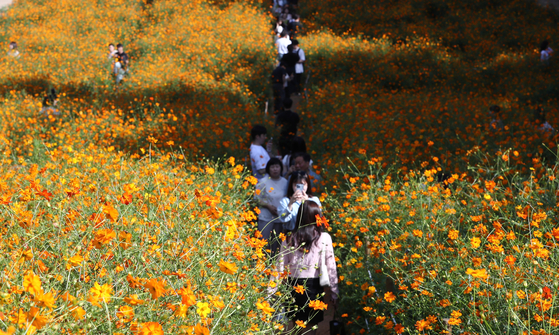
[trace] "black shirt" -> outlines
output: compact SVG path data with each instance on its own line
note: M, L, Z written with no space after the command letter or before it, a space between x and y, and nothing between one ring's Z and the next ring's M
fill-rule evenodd
M278 125L281 125L281 132L280 132L282 136L296 136L298 123L300 122L300 118L298 114L290 110L286 110L281 112L277 115L277 119L276 121Z
M287 73L285 68L281 66L279 66L272 72L272 76L271 76L273 85L274 84L283 84L283 79Z
M54 102L59 98L54 90L51 90L44 98L42 103L42 107L50 107L54 106Z
M289 73L291 69L292 71L290 72L293 72L296 65L300 58L298 54L296 53L286 53L288 54L284 54L281 60L281 61L285 62L287 69L287 70Z
M287 29L291 37L296 37L297 33L299 33L301 29L302 26L300 22L296 21L290 21L287 26Z
M116 60L116 61L121 63L122 67L126 67L128 64L129 58L127 54L125 52L121 53L117 52L114 57Z

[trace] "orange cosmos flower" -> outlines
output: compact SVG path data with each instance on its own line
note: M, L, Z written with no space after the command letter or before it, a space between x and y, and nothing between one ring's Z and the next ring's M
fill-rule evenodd
M315 214L316 223L319 227L323 225L327 230L329 227L328 220L323 216L317 214L316 216Z
M110 302L113 291L113 289L110 284L99 285L98 282L95 282L93 287L90 290L90 292L88 300L93 305L98 307L102 307L99 303L99 299L105 302L106 303Z
M144 283L144 287L148 289L152 297L152 299L157 299L165 293L165 288L166 284L165 280L159 280L156 278L151 278L145 285Z
M144 303L146 301L138 299L138 295L136 294L135 294L128 297L124 298L124 302L133 306L140 305Z
M256 304L256 307L261 310L264 314L269 315L275 311L275 309L271 308L268 302L264 300L264 301L261 299L260 298Z
M119 308L116 314L118 318L119 318L127 322L131 321L134 317L134 310L131 306L126 305L119 307Z
M16 329L14 326L9 326L11 327L8 327L6 331L2 331L0 328L0 335L11 335L15 333Z
M209 329L199 324L197 324L194 328L195 335L209 335L210 333Z
M24 290L34 295L36 295L40 293L42 293L41 282L40 277L36 275L31 271L24 276L24 279L23 284Z
M431 330L432 328L429 321L423 319L418 321L417 321L415 325L416 329L421 332L425 330Z
M230 263L222 260L219 262L219 266L220 270L221 271L228 274L233 274L237 272L238 268L236 264L234 263Z
M392 292L388 292L384 294L384 299L389 303L393 302L396 298L396 297Z
M314 309L315 310L326 310L328 305L323 302L319 300L313 300L309 302L309 307Z
M155 322L145 322L147 323L143 323L140 325L138 335L162 335L164 334L162 326L159 323Z
M296 285L298 286L294 286L295 291L299 294L303 294L305 291L305 287L301 285Z
M475 278L486 279L489 277L489 276L486 270L484 269L480 269L476 270L469 268L468 268L466 272L468 274Z
M36 195L44 197L47 201L50 201L52 198L53 194L48 192L45 188L43 191L36 193Z

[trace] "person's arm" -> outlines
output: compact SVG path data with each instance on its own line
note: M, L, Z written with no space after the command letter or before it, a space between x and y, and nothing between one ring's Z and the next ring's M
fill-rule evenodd
M254 157L252 153L251 154L251 159L254 159L257 172L262 176L266 174L265 168L270 158L269 155L263 147L261 150L259 149L254 153Z
M258 202L259 206L268 209L272 215L277 216L277 208L268 202L266 195L267 190L267 186L265 182L264 181L259 183L256 186L257 193L255 197Z
M328 274L330 283L330 287L332 300L337 300L339 293L338 282L337 269L334 251L332 244L332 240L329 234L323 232L323 237L325 245L326 250L325 261L326 266L328 270Z
M296 217L298 209L298 206L294 206L295 202L294 200L293 202L294 197L288 198L289 197L284 197L280 202L278 209L279 220L283 223L289 223Z
M301 49L299 49L299 59L298 63L304 63L305 61L306 60L304 51Z

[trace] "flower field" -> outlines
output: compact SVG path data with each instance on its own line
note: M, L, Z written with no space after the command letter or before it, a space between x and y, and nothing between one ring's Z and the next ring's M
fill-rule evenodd
M275 316L282 300L265 299L270 276L275 273L254 225L257 210L251 200L255 181L245 167L251 125L262 122L277 140L272 117L264 115L274 57L268 1L45 1L18 0L0 18L0 42L18 41L21 58L0 58L0 172L0 270L0 334L269 334L284 327ZM528 1L362 1L300 0L305 33L298 39L307 56L308 96L300 105L301 129L318 170L325 178L322 199L334 239L341 287L339 315L349 333L559 334L557 243L557 135L539 131L531 116L537 107L545 108L550 125L558 128L558 62L541 65L536 50L542 39L554 40L559 16ZM130 73L116 92L107 57L107 43L122 43L131 58ZM60 117L38 115L44 92L52 86L60 92ZM501 105L503 130L490 130L490 105Z

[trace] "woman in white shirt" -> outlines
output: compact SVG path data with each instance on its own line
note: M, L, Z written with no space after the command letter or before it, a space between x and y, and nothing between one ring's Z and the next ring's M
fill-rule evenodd
M316 197L312 196L312 184L309 175L304 171L296 171L292 173L288 183L287 196L281 199L278 209L279 220L283 223L284 230L289 231L293 231L296 226L297 214L302 203L308 200L313 200L321 207L320 200Z
M309 306L310 302L318 300L324 303L324 288L321 284L321 276L327 276L331 295L331 303L336 306L339 293L338 284L337 270L331 235L324 232L327 224L318 203L312 200L307 200L300 206L297 216L297 223L295 229L282 244L278 260L278 273L283 273L286 268L289 273L288 283L292 288L291 295L295 303L289 306L288 317L293 321L299 320L306 322L309 329L324 320L324 310L316 310ZM275 287L268 291L274 294ZM306 334L316 334L316 330L313 331ZM278 278L273 278L276 282Z
M259 182L256 186L256 198L258 199L260 212L258 219L258 229L262 234L264 239L270 241L269 246L273 254L277 253L280 245L278 241L277 236L283 231L282 223L278 218L278 208L280 204L280 200L287 194L287 180L282 177L283 167L281 160L273 156L268 162L266 166L266 174Z

